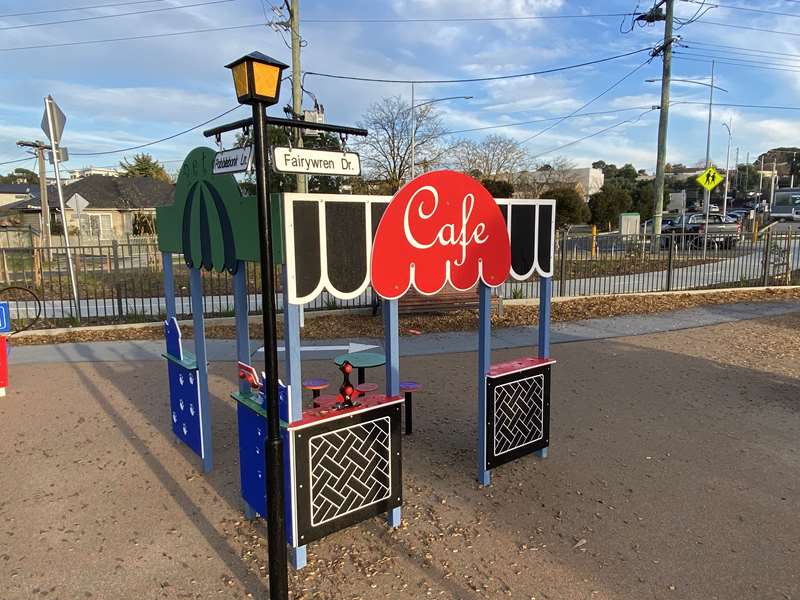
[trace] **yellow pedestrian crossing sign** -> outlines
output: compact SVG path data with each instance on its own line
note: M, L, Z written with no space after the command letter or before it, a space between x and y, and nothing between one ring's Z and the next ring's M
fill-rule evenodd
M709 166L701 175L696 178L696 181L704 188L709 191L713 190L718 185L723 181L724 177L713 166Z

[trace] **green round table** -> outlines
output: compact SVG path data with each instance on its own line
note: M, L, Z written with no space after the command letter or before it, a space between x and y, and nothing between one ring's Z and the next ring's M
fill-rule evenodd
M386 358L384 354L375 352L358 352L343 354L335 357L334 361L337 366L341 366L346 361L350 362L353 367L357 369L357 384L361 384L365 383L365 369L381 366L385 364Z

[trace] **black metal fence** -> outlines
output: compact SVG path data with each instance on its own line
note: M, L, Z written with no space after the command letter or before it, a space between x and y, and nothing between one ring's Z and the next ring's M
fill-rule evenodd
M800 233L770 231L756 238L749 234L708 239L704 249L703 238L692 234L661 235L654 239L650 236L590 235L562 235L557 238L553 292L558 296L580 296L678 290L800 284ZM157 321L165 315L162 259L155 243L132 242L73 247L73 255L80 302L80 319L74 312L65 249L61 247L0 248L0 284L28 287L41 299L42 317L44 326ZM202 278L205 296L204 311L209 316L233 316L233 280L228 273L204 272ZM12 318L24 324L36 314L37 305L30 295L21 290L10 289L2 293L2 299L10 301ZM180 256L174 255L178 317L189 317L192 311L187 271ZM305 306L306 310L371 307L375 297L369 289L359 297L345 302L323 294ZM534 278L524 282L507 282L496 292L506 299L535 298L538 294L538 281ZM260 310L260 277L257 265L246 264L249 311L254 313ZM278 284L278 308L282 305L281 288Z

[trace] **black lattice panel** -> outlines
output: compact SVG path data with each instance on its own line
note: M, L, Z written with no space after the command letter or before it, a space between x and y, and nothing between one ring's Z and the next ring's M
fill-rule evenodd
M541 449L549 445L549 407L550 365L543 365L495 376L487 376L486 389L486 469L490 469Z
M378 419L316 436L310 442L311 523L316 526L388 498L391 491L391 454L390 417Z
M401 403L382 405L352 416L324 421L292 432L295 470L294 486L295 510L295 545L303 545L373 516L385 513L401 504L401 439L399 433Z

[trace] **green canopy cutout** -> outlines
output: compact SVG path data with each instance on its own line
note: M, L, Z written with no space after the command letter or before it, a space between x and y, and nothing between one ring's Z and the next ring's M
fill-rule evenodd
M254 196L243 197L233 174L213 174L215 150L200 146L189 153L181 166L175 190L175 200L172 205L156 208L156 226L159 250L163 252L182 253L189 268L235 272L239 261L258 262L260 258L257 202ZM272 243L275 263L283 263L281 213L278 194L271 196Z

